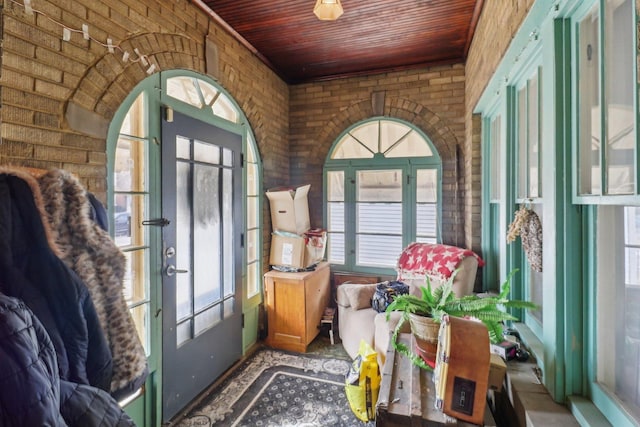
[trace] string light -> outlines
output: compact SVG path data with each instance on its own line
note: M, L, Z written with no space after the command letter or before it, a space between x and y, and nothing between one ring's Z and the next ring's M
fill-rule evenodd
M112 38L107 38L106 43L100 41L90 35L89 24L82 24L81 29L72 28L60 22L41 11L33 8L32 4L32 0L23 0L23 4L15 0L8 0L19 6L24 7L25 13L29 15L37 14L42 16L62 28L62 40L66 42L70 42L73 33L81 34L85 40L94 42L106 48L108 52L114 54L117 50L122 53L122 62L141 63L146 69L146 74L151 74L158 69L157 65L151 62L148 56L141 54L138 48L134 48L135 58L131 57L130 53L118 44L114 44Z

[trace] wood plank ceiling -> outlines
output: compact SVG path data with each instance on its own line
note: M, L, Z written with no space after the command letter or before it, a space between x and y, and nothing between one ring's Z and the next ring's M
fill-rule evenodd
M227 24L243 43L251 49L287 83L293 84L422 67L438 64L461 62L465 60L484 0L341 0L345 12L337 21L319 21L313 13L315 0L192 0L210 13L211 18Z

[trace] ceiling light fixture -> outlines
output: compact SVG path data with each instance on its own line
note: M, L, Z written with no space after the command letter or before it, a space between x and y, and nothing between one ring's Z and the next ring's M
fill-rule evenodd
M343 9L340 0L317 0L314 9L314 13L318 19L323 20L335 20L339 18L343 13Z

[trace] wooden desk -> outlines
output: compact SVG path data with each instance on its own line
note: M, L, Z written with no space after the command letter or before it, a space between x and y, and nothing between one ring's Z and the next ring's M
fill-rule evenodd
M328 263L324 262L318 264L315 271L296 273L289 273L272 270L266 273L264 277L266 300L268 335L266 341L267 345L277 348L299 352L306 352L307 346L318 334L321 321L325 308L329 305L330 287L330 269Z
M383 369L378 400L376 407L376 426L383 427L428 426L475 426L469 423L451 419L435 408L435 391L432 376L432 372L423 370L412 364L408 358L396 352L390 343ZM495 427L496 424L488 407L485 410L484 427ZM400 334L399 340L410 348L414 346L413 336L409 334Z

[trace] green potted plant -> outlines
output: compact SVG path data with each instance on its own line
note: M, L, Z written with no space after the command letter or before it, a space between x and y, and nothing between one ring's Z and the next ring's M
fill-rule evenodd
M405 323L409 322L420 351L424 357L428 360L435 356L439 326L442 316L446 314L451 316L476 318L486 325L491 343L497 343L503 341L503 322L518 319L505 311L506 308L538 309L536 304L526 301L508 299L511 278L517 269L511 272L502 286L500 293L494 296L484 296L470 295L462 297L456 297L453 291L453 283L457 270L439 287L433 289L428 277L425 286L421 287L421 297L410 294L396 296L386 310L388 321L392 311L401 312L401 317L393 332L391 341L395 349L409 358L413 363L422 368L428 370L432 369L419 354L412 351L405 345L399 342L397 338Z

